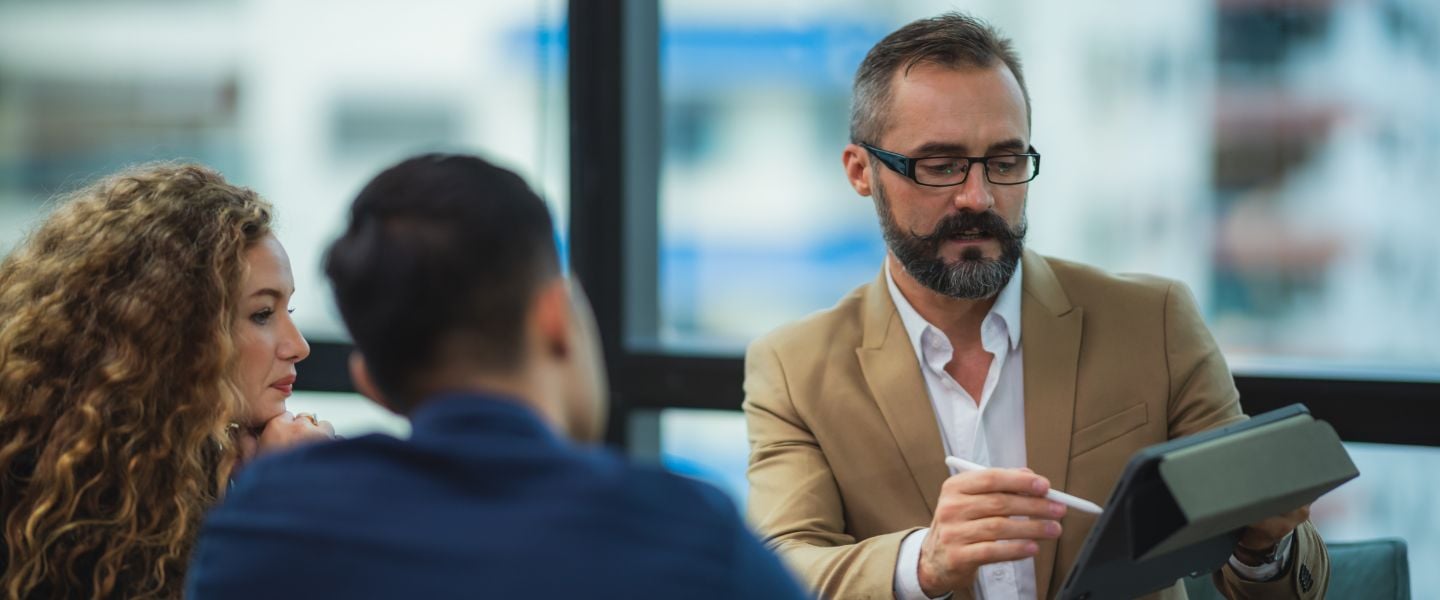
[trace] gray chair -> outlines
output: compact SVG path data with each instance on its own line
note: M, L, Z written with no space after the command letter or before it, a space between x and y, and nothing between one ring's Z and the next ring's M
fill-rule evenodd
M1331 565L1328 598L1359 598L1382 600L1410 600L1410 580L1406 544L1402 539L1379 539L1357 542L1329 543L1328 548ZM1223 600L1208 576L1185 579L1187 594L1191 600Z

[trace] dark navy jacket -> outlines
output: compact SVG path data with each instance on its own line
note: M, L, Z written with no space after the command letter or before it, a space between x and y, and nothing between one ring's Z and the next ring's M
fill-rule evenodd
M718 489L658 470L632 466L610 453L580 448L557 437L529 410L505 399L453 393L431 399L414 413L410 440L374 435L317 445L263 459L246 468L222 505L209 514L189 570L187 598L244 598L539 598L543 597L792 599L804 597L794 580L742 524L732 503Z

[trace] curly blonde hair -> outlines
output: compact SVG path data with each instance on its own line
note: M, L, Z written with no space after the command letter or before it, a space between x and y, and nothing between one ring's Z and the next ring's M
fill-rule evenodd
M233 378L235 351L231 330L245 250L270 232L271 206L251 190L230 185L216 172L198 165L150 164L115 174L68 196L0 265L0 513L3 517L4 562L0 590L6 597L179 597L186 564L204 514L222 495L239 453L226 425L241 412L242 396Z

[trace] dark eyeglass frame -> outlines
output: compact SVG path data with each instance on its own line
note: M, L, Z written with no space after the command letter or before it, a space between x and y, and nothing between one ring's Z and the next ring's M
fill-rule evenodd
M1041 156L1033 145L1028 147L1026 152L977 157L938 155L919 157L910 157L863 143L858 144L866 149L869 153L892 170L910 179L918 185L929 187L951 187L964 184L968 179L968 175L972 166L977 163L982 165L986 181L994 185L1021 185L1034 180L1039 174ZM964 173L958 182L946 184L936 184L919 182L915 174L917 161L937 158L959 159L967 161ZM1034 162L1033 171L1027 180L1016 182L997 182L989 177L988 162L994 159L1014 158L1015 157L1031 157Z

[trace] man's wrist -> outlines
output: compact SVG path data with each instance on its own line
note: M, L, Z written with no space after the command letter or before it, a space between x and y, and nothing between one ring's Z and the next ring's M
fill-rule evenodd
M926 582L923 577L923 567L917 570L917 580L920 584L920 591L928 600L945 600L951 597L954 593L933 582Z
M900 547L895 576L894 593L896 598L900 600L931 600L920 580L922 548L930 529L924 528L912 532L903 539ZM949 593L942 593L939 598L947 598Z
M1237 544L1233 550L1233 556L1240 562L1248 566L1257 567L1275 562L1276 556L1280 547L1280 543L1279 542L1266 549L1251 549Z
M1296 537L1292 531L1278 542L1270 554L1236 545L1229 563L1232 570L1243 579L1260 582L1274 580L1286 573L1295 553L1293 547ZM1256 564L1244 562L1247 558L1255 560ZM1241 555L1249 553L1248 557Z

